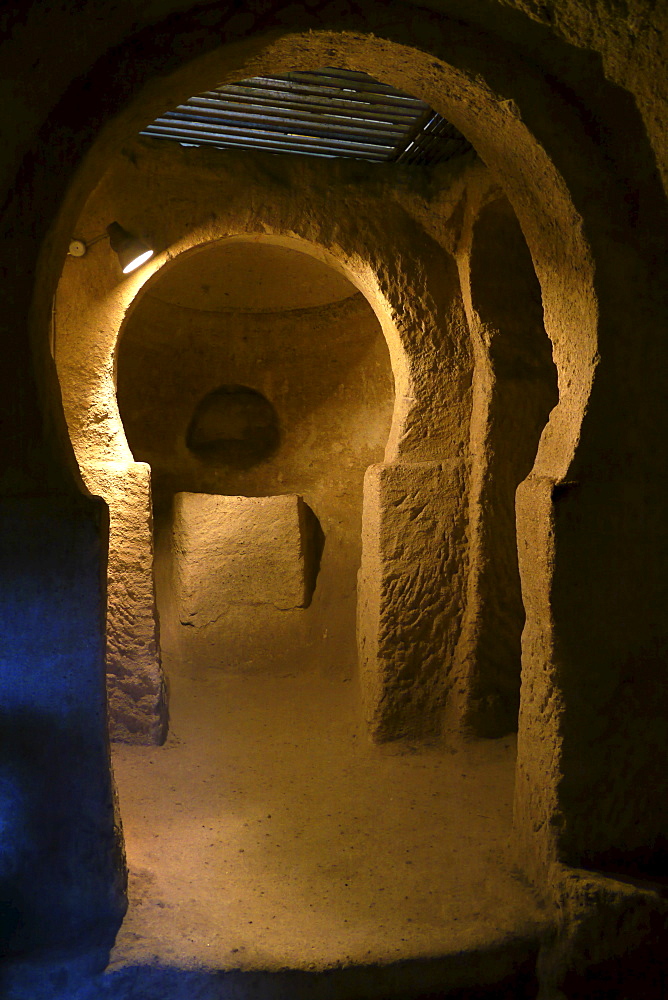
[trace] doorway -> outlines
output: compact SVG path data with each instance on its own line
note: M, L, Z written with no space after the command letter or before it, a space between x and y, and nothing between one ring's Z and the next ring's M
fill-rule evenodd
M134 462L154 475L159 599L163 604L164 649L183 649L197 629L211 642L172 671L173 726L165 748L117 746L115 755L130 863L132 907L119 942L118 961L132 960L133 940L164 955L173 948L189 961L203 961L202 947L212 947L216 963L298 961L313 909L322 930L313 940L315 961L415 959L444 944L457 924L489 944L485 914L502 896L507 918L500 935L528 916L527 951L535 949L541 924L534 902L506 874L502 861L509 832L515 758L513 737L477 745L458 758L432 743L453 680L466 600L474 361L458 260L457 213L444 236L428 219L449 220L458 198L478 184L476 163L447 168L425 214L424 190L370 179L354 165L298 166L264 158L193 151L174 155L142 141L130 156L127 150L96 192L95 212L148 212L164 254L144 279L122 285L101 260L94 308L116 307L106 347L115 378L105 383L105 419ZM348 385L326 348L314 310L326 309L337 321L366 301L373 306L375 344L393 370L394 406L390 392L376 460L367 452L358 469L369 467L365 489L362 633L367 716L375 738L404 740L391 747L369 746L344 658L325 656L327 617L299 645L303 662L257 658L241 647L221 670L220 646L234 631L223 611L193 625L169 610L175 531L173 496L214 498L220 508L241 497L231 521L247 524L248 502L299 496L318 520L324 541L318 574L304 602L276 608L276 594L240 603L240 620L258 627L282 656L291 647L272 620L300 628L333 608L352 621L356 598L325 608L327 572L333 588L355 575L326 569L333 531L323 501L335 480L338 458L373 427L376 414L358 409L370 395ZM287 248L303 255L307 245L318 262L350 275L357 291L311 307L201 309L202 298L222 289L219 266L206 278L208 253L244 254L252 259ZM303 344L313 351L323 393L314 400L303 373ZM346 359L358 358L360 317L355 336L340 342ZM190 305L167 282L182 269ZM462 877L473 870L482 879L460 889ZM342 427L338 442L321 428ZM256 900L240 886L260 885ZM153 205L177 204L169 215Z

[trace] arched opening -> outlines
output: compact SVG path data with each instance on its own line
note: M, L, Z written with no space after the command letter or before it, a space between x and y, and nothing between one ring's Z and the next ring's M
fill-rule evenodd
M507 200L493 189L470 213L474 221L461 244L460 269L476 367L473 394L470 447L474 460L470 496L471 547L466 612L458 649L459 661L470 664L449 715L460 715L466 732L495 737L515 728L520 696L521 638L525 620L518 566L515 497L519 484L530 474L549 414L558 401L557 374L544 324L541 292L523 234Z
M458 58L454 40L445 44L441 38L431 46L442 54L430 68L416 49L409 52L381 39L377 50L365 51L368 39L340 39L337 33L324 34L307 54L294 39L280 40L275 51L258 42L261 59L280 65L320 65L318 45L327 46L328 61L340 51L344 60L390 77L415 93L420 91L464 130L499 177L519 218L533 257L542 289L546 326L555 348L562 397L542 438L535 473L541 473L546 490L568 471L578 440L580 423L594 369L596 308L591 279L592 260L565 182L546 149L555 154L558 132L569 138L561 168L574 174L575 134L584 139L570 113L552 135L544 128L543 144L537 142L538 106L554 107L555 93L525 72L486 75L478 52L468 50ZM537 523L548 534L549 517L543 501L521 508L520 525L526 553L523 581L529 620L525 636L525 680L520 737L522 742L517 818L519 835L528 845L528 855L543 862L553 859L557 835L548 819L555 807L558 772L542 724L560 725L561 712L542 717L551 690L551 618L545 607L551 564L542 551L530 549ZM441 442L424 433L427 423L410 425L414 371L408 365L399 395L401 420L395 419L389 454L391 459L410 457L409 464L430 464ZM461 382L454 387L447 377L442 380L443 392L432 409L452 413L451 400L466 395ZM181 95L199 90L197 85L184 86L177 74L170 82ZM410 673L398 700L419 688ZM446 469L449 479L456 479L461 469L454 463ZM393 634L392 644L399 649L401 635ZM375 488L393 487L377 478ZM378 707L383 699L371 697L372 708ZM440 426L438 439L453 427ZM461 530L461 523L454 519L454 535ZM386 293L383 273L377 285ZM458 449L463 438L453 434ZM377 721L380 732L388 718ZM541 663L550 667L541 674Z
M143 290L124 325L117 353L117 390L120 414L134 459L151 465L156 546L156 573L163 654L173 644L172 660L190 669L209 664L228 673L274 672L356 678L355 595L360 558L362 489L365 468L383 458L392 418L394 389L391 365L381 327L363 295L340 273L301 250L257 240L212 243L167 268ZM201 533L209 555L192 553L201 583L195 596L183 580L190 576L188 548ZM207 497L234 498L213 506ZM243 502L243 498L266 498L264 504ZM198 503L205 521L198 525Z
M109 942L122 908L103 718L101 618L105 599L99 568L106 549L103 504L73 495L79 479L62 427L56 382L48 374L47 339L53 292L80 208L107 168L107 157L160 112L215 81L295 65L351 64L424 96L471 138L516 210L540 278L547 328L555 345L561 396L543 439L533 477L520 486L518 512L525 625L515 837L524 866L558 895L563 921L556 939L556 963L577 971L564 981L552 967L540 992L587 992L590 975L609 982L612 954L627 971L630 957L660 955L664 918L652 890L562 868L562 864L652 875L665 858L668 800L661 763L665 754L666 573L665 490L660 460L664 439L666 205L661 42L665 7L642 0L632 6L568 3L437 3L300 4L263 0L250 6L157 1L140 9L126 2L106 5L40 5L8 11L2 63L19 76L2 107L17 123L6 130L2 265L9 288L3 307L3 506L1 559L4 593L3 761L10 765L11 847L3 856L3 896L19 917L10 947ZM423 688L404 670L406 701ZM478 982L484 979L477 961L461 962ZM106 119L108 126L86 162L83 157ZM423 981L412 993L453 985ZM629 994L641 988L631 975L620 989ZM484 499L488 482L479 474L476 495ZM99 409L101 432L116 432ZM34 338L28 340L32 301ZM146 483L135 468L137 490ZM484 584L484 562L475 575Z
M171 245L144 276L119 283L104 254L91 255L84 268L76 258L67 261L58 297L56 351L67 416L75 448L90 489L101 491L112 507L112 566L130 537L136 547L141 530L144 557L134 562L144 573L143 589L110 573L110 630L116 621L123 645L134 629L132 654L109 671L120 679L112 696L116 716L125 715L140 740L150 738L161 723L161 683L150 632L155 630L151 575L150 520L147 464L134 461L126 440L116 401L117 340L121 327L130 328L144 295L191 259L191 274L197 273L212 241L220 242L220 253L232 259L244 243L251 258L302 248L351 277L371 303L389 349L396 391L383 459L403 466L398 475L411 477L416 462L443 479L442 463L462 464L469 421L470 354L456 266L450 252L429 235L396 196L388 206L389 187L369 191L353 164L299 165L300 200L285 195L295 186L293 162L247 156L243 159L195 150L189 156L139 141L136 152L120 154L98 186L80 225L91 230L105 213L148 212L156 223L167 223ZM380 737L434 733L449 681L447 669L434 681L431 665L423 672L423 655L434 644L430 631L402 642L400 633L409 619L398 606L379 625L366 613L385 573L389 579L400 569L391 553L375 552L361 575L363 636L368 639L362 683L370 723ZM286 477L279 483L276 456L236 474L236 486L229 467L211 469L187 448L184 434L204 396L228 382L229 374L220 369L215 380L184 396L187 413L172 403L182 422L180 475L197 469L201 490L249 493L286 491ZM407 648L407 666L415 676L415 698L406 702L398 689L387 701L375 682L394 655L392 647L375 653L373 634L380 626L395 645ZM347 403L348 442L338 442L343 457L365 452L364 441L377 434L378 416L363 407L373 394L373 377L367 375L368 390ZM462 601L452 587L446 592L437 572L425 575L432 601L445 608L436 625L449 649L455 648ZM248 365L234 381L243 386L262 374L263 386L249 386L273 401L275 371L287 362L275 355L273 365ZM346 395L345 380L336 382L336 371L346 367L337 361L319 365L320 379L330 378L325 410L342 427L333 399ZM143 526L124 524L128 481L143 481ZM303 474L307 481L328 480L327 439L318 430L320 455ZM135 712L137 687L135 661L143 655L146 668L145 721ZM334 574L348 593L344 618L351 621L354 605L355 558L345 572ZM462 471L462 486L452 494L450 514L461 522L464 517L467 470ZM164 475L158 460L155 472L159 516L165 482L174 493L174 469ZM311 406L303 385L298 394L286 395L285 407ZM434 493L437 531L448 531L441 503ZM352 364L363 342L353 337L345 350ZM342 223L338 231L330 230L334 196ZM356 212L350 213L349 199L353 184L358 186ZM164 201L177 206L168 216L153 206ZM319 645L325 632L336 650L335 631L323 624ZM447 558L454 566L465 557L456 547ZM152 397L139 391L134 394L145 409ZM292 434L285 441L295 455L300 451ZM267 471L274 479L270 487L260 481ZM327 168L331 190L322 187ZM169 391L167 382L156 389L159 395ZM260 206L249 218L248 205ZM298 416L297 427L309 423ZM323 600L330 603L323 583Z
M435 877L434 830L456 855L470 806L453 813L450 795L431 803L434 779L446 782L455 798L485 800L488 819L468 837L464 869L476 870L508 903L507 933L521 909L530 914L532 948L541 923L529 897L520 898L497 862L481 863L507 835L514 760L512 739L467 754L474 791L458 786L445 754L434 751L448 698L476 660L465 646L471 481L478 457L470 448L487 417L472 423L471 390L475 383L470 328L478 300L477 267L471 250L480 204L493 198L494 182L472 157L441 171L430 213L433 235L425 221L422 192L386 176L369 185L354 165L316 165L159 148L142 140L115 160L87 207L86 227L94 227L105 213L146 212L169 232L168 250L146 277L123 285L100 254L85 271L68 260L58 306L77 301L71 327L58 322L57 349L68 421L91 489L109 489L101 465L118 468L117 488L131 470L151 465L164 664L172 687L173 731L165 752L118 747L115 753L121 803L126 815L133 902L147 879L154 885L141 914L182 911L161 933L163 948L176 947L193 912L217 925L233 890L210 900L202 857L227 865L233 887L242 876L263 889L240 898L220 948L256 949L255 920L273 955L293 955L294 929L307 916L299 897L312 893L324 962L346 949L362 960L361 928L372 935L372 953L383 955L386 921L395 940L413 907L416 929L398 952L406 959L429 946L439 906L463 871L459 865L438 867L439 889L424 888ZM362 742L354 700L356 579L361 554L359 633L366 717L375 738L409 740L412 751L428 740L429 765L416 770L402 753L389 757ZM306 597L305 566L289 600L284 589L308 544L297 507L282 502L298 494L319 521L325 544L312 602ZM385 877L400 863L391 829L410 821L409 793L422 817L422 829L409 832L411 863L391 885ZM520 662L516 651L499 669L516 701L490 735L499 736L515 728ZM284 865L299 870L279 924L265 924ZM477 890L458 898L450 917L480 934ZM349 850L355 850L364 875L347 902ZM375 891L388 893L370 927L359 915ZM298 828L310 811L316 846L304 854ZM332 816L339 822L335 866L327 869L322 847L333 837ZM233 846L255 866L245 872L224 855ZM125 929L147 943L145 923L138 927L134 908ZM124 698L131 700L137 678L119 673ZM195 823L198 833L186 847L177 829ZM268 819L261 844L244 831ZM250 939L241 918L248 906L254 913ZM299 171L299 200L285 199ZM358 838L380 811L373 838ZM275 575L266 571L275 551L282 560ZM246 549L243 568L234 568L241 540ZM254 816L258 795L266 803L266 817ZM232 816L243 814L245 826L235 833ZM191 888L190 904L181 904L185 880ZM486 689L492 672L483 672L477 690ZM475 285L468 312L463 289ZM364 516L360 482L367 468ZM308 787L308 797L294 796L294 785ZM175 204L169 216L151 205ZM463 219L452 208L469 200ZM390 360L397 392L392 407ZM336 775L345 759L349 781ZM82 378L82 355L93 360ZM116 531L120 552L128 532ZM312 756L326 760L314 771Z

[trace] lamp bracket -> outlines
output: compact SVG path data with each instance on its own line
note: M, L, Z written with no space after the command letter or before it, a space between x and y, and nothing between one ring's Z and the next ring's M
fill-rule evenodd
M86 254L87 246L85 242L81 240L75 239L70 242L68 251L71 256L78 257L82 257Z

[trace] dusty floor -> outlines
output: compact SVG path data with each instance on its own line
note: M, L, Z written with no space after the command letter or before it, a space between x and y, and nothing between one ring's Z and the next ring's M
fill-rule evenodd
M511 739L475 744L461 751L431 750L416 752L370 746L357 721L353 684L304 676L234 677L211 670L203 676L172 676L172 732L164 748L115 746L114 759L130 869L130 908L113 953L109 974L140 965L189 970L315 970L449 956L453 986L503 974L504 960L512 970L513 950L534 950L546 916L514 871L507 852L515 748ZM475 970L491 955L488 974Z

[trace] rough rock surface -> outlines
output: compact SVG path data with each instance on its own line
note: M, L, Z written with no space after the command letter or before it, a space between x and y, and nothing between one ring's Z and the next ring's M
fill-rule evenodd
M144 463L131 462L124 465L89 465L85 471L86 484L92 493L102 496L109 506L110 527L109 566L107 597L107 646L106 663L111 738L132 743L161 743L167 734L167 695L161 667L153 572L153 533L150 485L150 468Z
M200 628L212 624L220 618L228 604L260 605L269 604L284 610L307 606L310 599L309 584L312 574L312 553L308 550L303 499L295 495L253 498L181 493L175 495L173 529L177 599L181 624Z
M447 715L461 731L491 738L516 729L520 696L519 673L521 654L521 635L525 620L518 567L515 516L515 491L533 467L539 440L553 406L559 401L550 340L545 332L540 289L523 234L507 200L490 187L469 185L466 214L457 251L463 294L475 357L470 446L472 469L469 497L469 566L462 624L453 672L458 680Z
M465 503L460 485L466 470L434 463L396 463L371 467L365 478L362 563L359 579L359 608L360 676L366 716L373 736L379 740L438 736L449 681L448 672L459 632L466 572Z
M531 259L513 211L482 165L469 156L445 165L430 179L389 174L384 167L369 173L352 164L231 156L140 141L115 161L85 212L86 227L106 213L127 216L157 197L178 207L166 218L153 214L153 229L174 256L150 276L134 302L105 312L106 343L98 339L93 354L111 353L96 371L85 367L76 344L90 334L77 316L69 319L61 352L70 426L83 462L101 448L111 455L128 447L152 467L158 526L167 529L170 495L184 490L239 495L301 493L317 514L326 537L320 592L300 635L294 658L353 673L354 580L360 557L360 482L363 470L385 453L385 461L435 462L458 468L459 535L447 542L459 549L450 589L459 603L448 617L450 632L443 646L435 639L445 622L426 624L434 604L423 607L421 625L436 643L426 654L432 681L401 701L408 716L400 722L395 691L391 733L438 733L447 699L447 727L493 736L516 728L523 615L516 552L513 489L531 467L542 428L554 396L554 369ZM267 452L232 463L233 439L223 454L189 449L187 430L203 401L226 386L263 396L276 413L275 435ZM301 253L315 284L308 302L335 296L332 304L299 310L286 285ZM242 263L252 260L259 298L233 284ZM100 268L98 288L78 287L92 309L111 276ZM497 243L506 246L505 279L493 272ZM108 375L117 339L118 406ZM73 293L74 272L69 268L63 284L63 314ZM386 367L388 348L394 376L394 406L388 435L391 394ZM426 575L440 573L435 553L423 552ZM346 298L342 269L354 281ZM332 230L331 215L339 201L338 225ZM364 644L371 642L366 618Z
M105 588L99 562L107 537L107 513L100 499L72 498L3 498L0 507L0 630L3 636L0 665L0 996L7 997L2 971L10 957L52 948L68 951L91 948L100 964L112 942L125 912L123 846L118 814L115 810L109 762L104 684L104 642L100 632L95 642L90 626L103 621ZM41 570L50 584L37 589L33 583ZM25 572L16 573L21 559L25 560Z
M173 598L179 645L189 662L201 655L220 668L234 671L252 668L264 670L296 653L286 641L295 620L310 602L317 571L317 544L303 499L296 495L252 498L180 493L174 497L173 536Z

